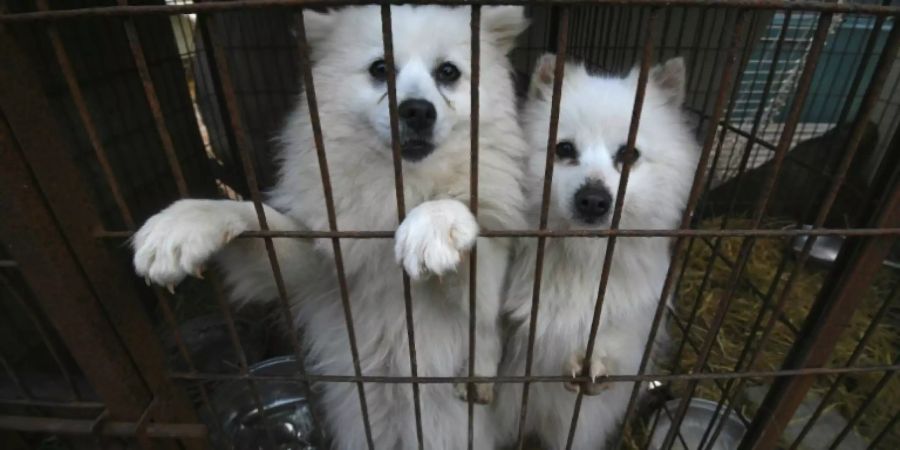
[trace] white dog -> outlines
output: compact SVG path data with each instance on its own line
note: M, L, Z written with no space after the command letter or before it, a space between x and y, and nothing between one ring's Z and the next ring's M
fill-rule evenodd
M669 263L669 241L665 238L619 238L614 254L593 356L584 358L607 242L604 238L551 238L546 241L532 371L534 375L581 375L587 363L587 372L592 378L610 374L633 374L637 372ZM624 79L592 75L583 66L570 63L565 67L548 224L551 229L602 228L609 226L623 162L637 85L637 70ZM699 153L679 110L685 94L685 71L682 59L673 59L651 70L636 141L637 157L631 169L619 227L629 229L671 229L679 225ZM573 449L601 449L623 415L633 384L533 383L530 388L528 413L524 426L527 433L537 435L548 449L564 449L576 397L571 391L583 390L594 397L584 397ZM555 61L555 55L544 55L535 69L523 115L523 126L532 151L527 176L529 209L536 218L540 210ZM502 375L524 375L535 266L536 239L523 240L511 268L509 293L503 309L512 327L501 367ZM518 430L522 385L505 383L499 390L495 405L499 425L507 440L515 439Z
M520 178L525 146L518 123L510 69L506 56L527 24L521 7L484 7L481 22L479 210L476 218L468 208L470 175L470 8L392 6L397 90L406 206L410 212L398 226L380 9L374 6L348 8L323 14L306 11L305 26L313 52L313 72L340 230L397 230L395 242L381 239L342 240L341 245L363 375L410 376L410 363L400 267L391 262L396 257L411 277L419 376L455 376L468 374L468 264L465 252L475 244L480 225L493 229L520 229L525 226ZM232 239L243 231L260 229L251 202L197 200L181 200L150 219L134 237L136 272L161 285L174 285L187 275L198 274L210 258L221 267L237 301L276 299L277 291L261 239ZM315 374L354 375L350 349L330 240L273 239L299 325L305 336L308 369ZM329 229L324 194L306 100L301 98L280 135L280 177L264 209L272 230ZM510 244L502 239L478 240L476 373L481 376L495 376L502 351L497 323ZM408 384L365 384L365 391L374 442L379 449L417 449L412 391ZM421 398L424 444L427 449L460 450L467 446L467 404L457 398L459 389L447 384L422 384ZM334 449L355 450L367 448L357 387L351 383L321 383L321 404ZM494 433L486 422L489 414L478 406L475 421L475 449L493 449ZM481 385L474 400L485 404L492 399L492 386Z

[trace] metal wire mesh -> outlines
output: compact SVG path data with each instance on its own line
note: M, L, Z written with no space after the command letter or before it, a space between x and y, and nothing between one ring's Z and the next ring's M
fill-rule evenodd
M891 1L837 3L730 0L713 6L701 1L642 1L625 4L614 1L527 3L533 24L511 56L521 94L533 61L546 50L556 51L557 58L541 219L537 230L484 231L481 236L537 239L538 249L533 306L539 304L543 247L548 237L591 236L609 239L586 354L594 345L616 240L620 237L673 237L672 261L658 302L649 343L670 317L676 337L675 364L658 373L646 373L652 348L644 350L639 373L608 376L607 383L636 381L616 447L650 448L661 416L647 417L639 406L642 384L662 383L677 393L681 402L663 409L670 424L660 448L688 446L678 431L695 395L713 395L717 420L708 423L698 448L713 448L730 415L736 415L749 429L741 448L771 448L782 436L791 449L813 442L816 423L847 395L857 396L843 423L820 448L838 448L855 438L870 448L894 448L899 442L897 404L879 405L878 397L897 390L897 268L880 268L891 242L900 232L900 190L897 137L900 118L898 5ZM411 377L367 376L361 366L342 255L342 239L392 239L394 230L339 230L301 13L305 0L206 2L91 2L63 7L42 1L9 3L0 17L0 26L28 51L40 83L101 206L93 241L120 243L148 216L176 198L211 196L251 199L261 231L244 233L240 238L263 240L279 299L264 315L282 328L282 351L302 360L303 354L273 239L322 237L330 240L353 363L353 375L311 374L299 368L289 377L251 374L251 366L262 358L231 305L215 275L171 295L158 288L145 292L142 305L172 342L167 378L189 386L198 409L214 419L220 415L210 397L222 382L246 383L257 411L267 414L259 386L278 381L355 383L364 420L368 448L379 448L369 426L365 383L409 383L414 398L417 442L423 448L419 388L426 383L521 383L526 386L520 416L527 414L529 384L571 381L570 377L533 376L529 367L522 376L477 378L471 356L465 376L423 377L418 375L409 277L402 276ZM690 70L687 106L703 148L680 228L672 230L626 230L618 228L630 165L625 165L609 230L552 230L546 225L564 60L572 56L601 72L620 73L637 66L640 79L627 147L634 148L648 72L655 60L686 55ZM0 400L0 427L23 434L106 435L146 442L205 438L204 426L151 420L159 393L130 421L103 419L109 406L80 384L51 330L23 299L23 282L14 282L20 263L4 255L0 262L3 305L17 303L32 325L13 334L39 336L68 388L67 398L49 400L33 394L18 374L18 361L0 353L1 393L8 385L14 392ZM328 216L328 230L269 231L262 194L275 177L269 139L302 90L309 106ZM217 373L207 370L184 333L186 321L210 314L219 316L233 366ZM381 5L399 222L405 217L397 118L390 6ZM472 102L471 209L478 211L479 6L472 7ZM847 239L838 263L810 289L806 289L815 241L837 236ZM755 276L756 259L771 241L786 244L801 235L807 238L795 253L780 251L771 277ZM754 305L747 329L735 329L730 321L748 291ZM865 324L860 335L846 335L838 311L855 312ZM752 408L738 407L752 385L772 392ZM878 278L868 309L850 295L851 287L867 287ZM815 405L798 429L789 426L804 398ZM725 333L739 343L731 360L718 348ZM476 353L474 307L470 304L469 355ZM799 295L813 321L789 314ZM568 447L579 424L580 394L571 418ZM894 343L888 354L871 355L878 338ZM790 338L784 350L768 348L786 329ZM667 315L666 298L678 297L682 311ZM844 360L829 359L833 348L850 347ZM58 414L58 406L85 412L75 418ZM468 432L471 449L474 406L470 398ZM855 394L847 380L869 380ZM223 434L223 424L213 419L209 433ZM467 288L474 303L475 276ZM476 249L468 263L475 274Z

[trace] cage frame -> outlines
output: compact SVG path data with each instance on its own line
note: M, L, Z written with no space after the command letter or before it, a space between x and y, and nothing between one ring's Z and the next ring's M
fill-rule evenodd
M122 348L111 353L78 355L80 365L95 368L91 378L111 389L132 385L129 392L103 392L102 411L94 421L0 415L0 428L24 431L57 431L63 434L133 436L142 448L153 448L152 438L204 439L208 431L200 424L155 422L161 402L172 403L186 421L197 420L172 381L197 382L207 408L212 409L202 380L241 380L251 385L267 380L348 382L357 385L369 449L376 448L371 435L363 385L371 382L410 384L414 397L418 445L423 448L418 388L420 383L466 383L470 390L477 382L522 383L525 388L520 416L526 415L529 383L571 381L571 377L530 375L545 240L550 237L588 236L609 239L587 349L593 349L616 237L675 237L674 250L638 374L608 376L603 382L636 381L625 417L627 427L642 382L684 380L694 386L703 379L741 383L751 378L772 377L776 380L760 412L754 418L740 449L773 448L817 375L900 371L900 364L872 367L823 368L840 333L842 318L853 312L859 301L853 294L868 285L900 231L900 168L885 174L886 191L879 206L867 212L867 227L826 229L823 225L862 138L863 124L872 111L900 47L900 7L811 1L727 0L711 4L702 0L556 0L529 1L413 0L404 4L472 5L471 210L478 214L478 84L480 16L482 6L500 4L540 4L553 6L558 13L551 22L557 53L540 224L536 230L482 231L480 237L532 237L539 241L526 372L523 377L476 377L471 356L467 376L421 377L417 375L409 276L402 274L412 376L408 377L365 376L361 371L340 247L340 239L390 239L392 230L338 230L311 67L303 63L303 76L328 214L329 230L269 231L250 142L237 103L227 58L217 37L215 13L260 8L287 8L298 16L301 62L309 62L302 12L307 7L376 4L381 6L398 214L401 222L405 212L400 154L390 6L396 2L289 0L242 0L176 5L131 5L122 0L115 6L62 10L49 10L46 0L37 0L38 12L0 14L0 46L16 59L15 69L0 70L0 83L18 88L0 90L0 106L6 119L0 126L4 170L2 205L34 214L2 220L2 235L40 243L36 251L17 246L3 266L16 267L44 290L37 297L58 299L42 306L45 311L84 313L83 306L66 299L74 285L91 306L94 322L106 325L91 336L97 342L114 342ZM240 239L262 239L278 289L280 313L290 322L287 293L273 242L276 238L328 238L332 242L354 369L354 376L299 374L287 378L250 375L246 358L219 281L211 278L241 366L237 376L198 373L177 327L168 295L159 287L153 290L190 370L180 373L166 370L148 319L112 297L124 291L132 306L139 304L134 290L121 282L129 277L102 245L130 237L136 225L110 164L66 51L54 27L56 22L98 17L120 17L162 145L181 198L190 194L178 161L134 23L139 16L204 13L223 88L225 107L261 230L241 234ZM572 5L624 5L651 7L646 23L648 30L666 7L702 7L737 11L738 17L709 123L726 125L739 63L751 11L768 10L818 12L819 21L780 141L774 148L776 168L756 206L752 226L746 229L701 230L692 228L692 219L700 203L720 126L709 127L680 227L672 230L630 230L618 228L631 164L625 165L609 230L548 230L547 223L553 157ZM797 123L834 14L863 14L877 17L878 28L889 18L894 22L858 112L849 145L811 230L772 230L759 227ZM852 237L835 270L840 276L822 289L814 307L819 322L807 321L782 370L704 373L704 367L756 238L808 236L799 261L774 305L776 311L782 308L796 274L802 269L818 236ZM701 345L701 356L692 374L645 374L650 352L688 240L729 237L743 238L729 293L724 296L712 332ZM99 213L93 208L78 168L70 160L50 118L27 124L43 106L32 103L42 96L32 77L26 76L27 56L13 50L3 27L21 23L44 25L79 116L127 230L98 229ZM638 86L626 151L633 152L655 40L647 37L642 47ZM53 326L76 336L88 327L56 316ZM469 356L475 352L475 307L470 307ZM568 448L572 445L582 394L578 396L570 427ZM112 361L127 375L117 380L101 362ZM683 420L690 396L685 397L674 414L676 424ZM473 403L469 401L468 437L472 449ZM772 313L762 335L767 336L779 314ZM469 281L469 302L474 302L475 276ZM59 267L51 275L42 267L54 260ZM303 354L293 329L294 356ZM675 426L666 438L666 448L676 440ZM477 247L468 260L474 274ZM108 320L102 310L125 317ZM895 415L882 434L899 421ZM719 433L710 426L712 442ZM750 355L749 368L760 351ZM126 323L139 329L125 332ZM66 204L74 195L80 202ZM727 393L716 408L724 407Z

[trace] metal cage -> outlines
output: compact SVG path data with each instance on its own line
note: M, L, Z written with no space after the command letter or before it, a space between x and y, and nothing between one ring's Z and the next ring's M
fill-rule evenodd
M355 375L261 375L250 370L264 355L288 354L302 360L303 347L293 326L273 238L327 238L339 256L343 239L391 239L394 230L344 230L337 227L302 19L302 9L364 3L357 1L260 0L204 1L8 0L0 9L0 245L0 440L6 448L230 447L211 396L226 382L246 385L265 421L259 386L275 382L356 384L366 422L364 383L409 384L417 403L419 384L494 382L530 384L568 381L562 376L475 377L471 362L467 377L417 377L408 278L404 278L412 377L374 377L361 371L343 266L336 262ZM687 105L703 150L680 227L672 230L620 230L618 203L611 230L563 231L546 228L547 188L539 228L510 231L483 230L482 236L535 238L541 246L548 237L589 236L608 240L607 261L618 237L671 237L672 259L654 319L652 337L664 326L675 334L674 364L648 374L649 347L636 374L607 376L608 383L636 381L615 448L649 448L662 414L648 416L638 393L642 384L669 390L679 401L661 407L671 425L661 448L687 448L678 430L697 391L714 397L716 418L707 423L701 446L711 449L732 414L747 426L739 448L899 448L900 406L887 393L900 393L899 269L885 266L900 228L900 27L897 1L671 0L442 1L436 3L471 6L473 36L478 36L481 5L526 4L533 24L511 55L520 88L539 53L555 50L559 76L566 58L577 58L596 70L617 73L636 67L644 79L654 61L681 54L690 61ZM140 223L174 199L188 197L247 198L256 205L261 231L243 233L242 239L264 239L281 298L270 309L232 311L215 276L172 293L144 287L131 273L125 242ZM269 231L261 201L273 175L268 138L304 86L314 127L330 225L328 230ZM213 363L201 358L186 323L216 314L221 357ZM478 38L473 40L471 209L477 210ZM751 275L762 242L790 243L802 237L795 251L782 251L763 277ZM816 241L843 237L839 254L828 269L814 266ZM381 2L386 65L392 67L391 2ZM751 304L747 330L729 324L737 304ZM399 149L394 151L399 219L405 212ZM561 76L556 77L549 129L552 140L557 128ZM589 346L593 345L609 270L598 266L603 275ZM822 441L820 424L836 407L843 419ZM388 75L392 127L398 127L394 74ZM631 130L633 148L645 84L639 86ZM742 407L750 385L759 387L753 407ZM811 288L798 289L812 270L819 274ZM474 317L470 317L469 352L475 353ZM577 406L571 417L571 429L581 425ZM666 297L675 296L679 305L667 312ZM851 391L857 399L851 408L841 399ZM617 195L627 192L627 166ZM277 332L261 330L260 323L280 325ZM738 344L721 349L725 333ZM468 430L472 449L472 402ZM879 339L885 352L872 350Z

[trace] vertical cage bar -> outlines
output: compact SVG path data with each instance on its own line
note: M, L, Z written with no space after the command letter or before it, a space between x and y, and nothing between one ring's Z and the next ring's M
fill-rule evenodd
M847 150L838 167L836 175L817 214L813 225L814 229L821 228L828 216L849 169L853 159L857 152L865 130L865 124L876 103L883 84L886 80L886 76L879 77L878 73L891 69L889 64L882 60L873 79L861 106L854 129L847 146ZM759 330L755 323L740 357L734 370L744 370L753 367L761 355L764 347L775 327L777 319L781 316L786 306L792 289L808 260L818 236L809 236L806 241L788 278L770 314L769 319L760 337L756 341L756 348L747 364L743 363L753 343L752 337ZM736 399L732 399L726 410L722 423L714 435L713 440L717 437L725 421L729 417ZM745 384L742 379L728 385L737 384L735 391L740 393L741 387ZM729 394L726 390L723 394L721 404ZM865 70L864 64L859 70L861 72ZM761 320L764 309L759 312ZM889 56L891 51L886 47Z
M0 228L10 255L19 262L23 278L33 289L35 298L51 323L65 341L71 354L114 417L127 420L138 417L150 394L131 358L105 315L67 242L46 202L43 191L32 176L31 170L5 119L0 121L0 165L3 169L3 175L0 179L0 210L17 212L5 216L0 222ZM0 68L0 100L5 100L5 89L13 87L3 75L11 66ZM2 104L4 113L8 111L7 104ZM32 245L38 238L41 245ZM14 89L23 89L22 85L16 85ZM44 134L55 130L42 130ZM16 134L16 139L24 137ZM27 391L22 394L28 398Z
M246 179L261 231L268 231L269 229L263 205L256 172L253 162L252 147L242 121L240 109L237 101L235 88L231 78L230 65L221 44L221 39L216 29L217 24L214 16L209 16L206 23L212 43L212 50L219 65L219 74L223 90L229 123L234 133ZM333 238L332 244L342 304L346 322L355 376L361 376L361 366L349 298L348 288L339 238ZM274 245L271 237L263 237L266 250L280 297L287 298L286 289ZM374 447L372 442L370 424L363 383L358 381L357 385L365 431L370 450ZM329 228L336 230L336 218L333 207L328 209ZM326 190L326 204L333 201L330 190Z
M171 171L180 196L186 198L189 194L186 182L177 157L172 139L162 114L161 106L156 91L137 32L133 19L126 16L124 24L126 35L143 87L145 95ZM238 358L241 373L246 376L249 372L246 354L238 336L230 307L221 288L221 284L215 274L209 274L210 280L221 311L225 320L231 343ZM253 380L247 380L255 404L262 418L266 420L267 413L261 399L257 385ZM157 297L169 313L164 313L170 319L169 324L173 330L178 330L178 325L167 298L158 288L154 288ZM274 270L278 270L277 261L274 257L270 239L267 248ZM280 273L275 276L282 299L286 296L283 286L283 282L279 282ZM275 439L267 426L266 433L269 442L274 445ZM183 339L179 331L173 334L176 339ZM118 0L119 5L126 6L128 0ZM181 355L188 354L182 342L181 345L185 352ZM218 423L218 416L213 419Z
M172 138L166 125L162 110L140 41L133 17L125 17L123 25L125 30L127 40L141 81L147 102L150 110L168 162L176 183L179 193L185 194L188 190L187 185L179 164ZM128 6L128 0L117 0L119 6ZM47 0L39 0L44 2Z
M638 374L642 376L646 372L652 349L666 306L682 254L685 238L678 237L674 245L669 267L661 290L660 299L657 305L647 342L639 366ZM737 68L738 51L747 27L747 13L740 9L733 34L726 65L723 69L720 85L720 90L714 106L711 119L711 123L718 123L723 113L727 98L727 94L732 88L732 84ZM703 185L707 172L709 157L713 147L717 132L716 127L710 127L707 134L694 176L694 180L680 225L680 229L689 229L693 214L703 190ZM637 381L633 387L623 421L623 426L627 427L628 422L633 414L641 383ZM622 433L615 447L620 448L622 444Z
M753 214L752 228L759 228L783 162L804 106L817 64L826 40L832 18L830 13L820 14L817 25L816 32L803 69L788 117L773 159L773 169L768 176ZM755 239L745 238L742 242L735 268L729 278L727 291L721 300L713 318L709 332L701 348L694 371L701 371L709 357L719 331L729 310L745 267L748 261ZM679 429L698 383L695 379L688 382L685 396L681 400L675 419L662 447L669 448L672 444L675 431Z
M135 222L131 211L122 194L103 144L94 125L92 117L87 108L87 104L78 82L73 67L60 37L58 29L54 23L50 23L45 26L48 37L71 97L81 121L84 126L84 130L90 142L114 200L126 226L130 229L135 229ZM47 0L35 0L38 11L49 11Z
M887 296L879 309L876 313L862 336L858 342L853 352L843 367L853 367L861 356L864 354L867 344L882 323L894 302L900 298L900 282L893 287L893 292ZM831 384L828 391L822 396L818 406L792 443L788 450L797 450L809 432L828 407L828 403L846 378L846 374L839 374Z
M387 70L387 88L391 134L392 157L394 169L395 189L398 218L398 225L402 223L406 216L406 212L399 130L398 102L396 88L396 71L390 5L385 3L381 8L382 37L384 49L384 57ZM413 378L418 377L418 372L411 291L409 275L401 268L408 343L409 347L410 369ZM424 438L422 428L420 386L416 381L410 384L413 392L414 409L417 443L420 450L424 449Z
M470 170L470 210L474 216L478 218L478 174L479 152L478 140L479 136L479 93L480 71L480 28L481 6L473 4L471 14L471 90L470 145L471 149ZM469 377L475 377L476 345L476 318L477 242L471 249L469 257L469 346L468 373ZM467 386L467 420L468 450L474 450L474 412L475 384L470 382Z
M631 168L635 159L635 146L645 97L655 41L655 35L656 23L660 9L655 7L647 20L647 27L650 33L645 37L631 120L626 145L626 157L623 163L612 216L610 226L611 231L618 229L621 218ZM585 361L591 361L599 328L602 309L612 264L612 260L617 240L617 236L610 236L607 240L606 250L602 267L597 297L595 303L585 355ZM572 448L573 443L584 394L584 390L579 388L569 428L566 447L567 450ZM582 376L589 376L590 362L583 369Z
M740 180L748 165L765 110L764 101L768 96L773 83L777 65L773 63L767 75L763 88L759 105L754 115L752 127L743 151L736 178ZM708 263L689 316L686 327L689 332L697 316L701 302L701 293L705 291L715 263L715 256ZM787 11L781 30L773 51L773 61L778 61L782 51L784 42L786 38L791 15L791 11ZM725 229L742 185L738 184L729 206L728 212L723 218L720 224L720 229ZM722 237L717 237L712 248L712 253L717 255L723 241ZM680 360L684 347L683 339L675 353L675 361ZM696 238L691 236L688 245L687 255L691 255ZM710 185L713 177L708 177L705 191L709 192ZM687 265L681 267L679 279L683 278ZM709 170L715 170L716 165L714 162ZM720 144L724 139L724 134L719 140ZM728 107L731 110L733 104ZM738 92L739 88L733 91Z
M875 237L856 241L856 247L849 240L835 264L834 277L828 279L813 307L798 339L784 363L784 368L811 367L825 363L837 340L842 324L854 311L860 299L859 292L866 287L889 250L892 237ZM785 380L776 380L761 407L763 414L757 415L741 444L741 449L764 448L777 440L813 382L813 377L803 376ZM865 119L868 110L873 106L884 83L900 44L900 28L895 24L890 33L860 112L860 118ZM895 178L900 176L894 169L895 181L886 190L885 200L874 217L874 226L881 228L893 226L900 218L896 210L900 208L900 185ZM831 191L823 204L817 222L827 213L841 184L864 131L865 120L857 120L850 142L850 148L833 182ZM853 266L842 266L852 261Z
M26 315L38 333L51 356L65 380L70 396L70 400L74 402L81 401L82 398L78 391L67 364L61 358L52 340L49 332L44 326L40 319L18 291L4 274L0 271L0 287L3 287L9 293L13 300Z
M759 105L754 115L753 124L745 145L736 177L741 177L746 170L756 139L764 110L764 104L772 84L777 64L773 63L768 72ZM697 295L694 300L687 327L689 331L695 321L702 302L702 293L705 292L715 266L716 257L720 252L721 247L726 239L720 236L715 238L712 248L713 256L707 264ZM790 21L791 11L787 11L774 50L773 60L777 62L782 50ZM722 218L719 228L723 230L727 228L735 203L742 185L738 184L734 194L731 199L728 211ZM729 380L724 386L720 386L721 397L717 403L713 417L718 417L729 391L733 384L733 380ZM764 298L764 305L760 308L761 314L766 308L780 278L776 275L768 293ZM724 123L731 123L731 114L736 102L739 89L735 89ZM700 440L699 448L703 448L709 437L710 430L715 426L717 420L712 420ZM717 151L721 152L728 130L723 127ZM676 360L680 359L684 346L682 342L676 354ZM779 272L785 267L787 260L786 254L779 265ZM711 166L710 170L717 170L718 153ZM713 177L708 177L706 192L709 192ZM749 58L750 51L749 44L745 49L745 58ZM746 67L747 59L743 60L741 67ZM740 75L738 85L743 81L743 75ZM682 267L682 277L687 266ZM717 422L723 424L727 422L723 419ZM703 208L708 207L708 202L704 202ZM689 250L692 246L694 242L689 242ZM711 442L715 442L715 435Z
M180 390L165 375L165 355L154 336L153 329L141 308L136 307L137 296L128 282L126 273L104 246L91 237L99 219L90 194L85 190L77 168L68 157L70 152L52 117L51 108L24 56L9 34L0 35L3 53L14 63L6 71L0 70L1 85L9 88L0 93L0 101L9 123L2 126L1 133L15 133L15 143L8 141L10 159L14 157L12 147L22 145L21 162L27 165L34 178L22 183L10 192L34 183L42 198L32 209L48 208L54 217L53 235L47 234L45 245L49 245L58 236L79 268L77 278L84 281L91 293L82 299L72 292L52 298L53 302L72 301L81 304L91 297L98 301L105 322L93 324L99 330L109 325L117 337L107 344L108 351L116 351L120 343L139 374L139 383L156 395L164 395L164 410L170 417L186 421L197 421L194 411ZM97 138L91 142L99 160L106 160L106 156L58 33L51 23L47 31L73 100L88 134ZM88 376L97 391L106 389L108 385L126 385L133 382L125 375L111 382L102 372ZM53 310L41 304L55 326L62 333L64 327L79 323L72 317L53 318ZM95 345L86 345L92 352L88 359L76 358L80 367L98 367ZM105 172L112 191L121 192L111 171ZM126 224L131 216L126 203L118 203ZM50 283L44 273L42 281L29 280L33 288ZM73 305L65 303L54 306L65 312ZM111 410L118 410L130 402L125 399L121 405L110 405ZM65 336L70 351L74 348L69 342L73 337L69 334ZM88 318L93 307L82 305ZM10 171L18 162L9 160ZM37 224L43 219L36 215L33 219ZM59 268L69 263L59 259ZM117 368L109 373L124 373ZM34 238L32 232L26 240Z
M549 205L553 173L555 149L559 123L559 114L568 41L570 12L568 7L562 7L558 19L556 40L559 50L556 54L555 61L553 87L545 165L539 226L539 230L546 230L549 214ZM526 355L525 376L530 378L532 371L535 341L538 316L546 237L538 237L535 272L529 323L529 331ZM522 403L519 416L518 439L518 450L523 450L525 434L525 425L529 395L530 381L523 382Z
M0 353L0 364L3 368L18 394L24 399L29 401L34 399L34 397L30 391L22 382L16 371L12 366L4 355Z
M850 432L859 422L867 410L896 374L896 371L887 371L879 380L865 399L856 412L834 439L828 450L836 450ZM893 364L900 362L900 356L894 358Z
M900 411L898 411L890 420L874 439L872 440L870 444L867 448L867 450L872 450L880 448L881 442L897 425L900 421Z
M320 172L320 177L322 182L330 231L337 231L337 226L333 195L324 144L324 140L318 108L317 98L310 54L311 50L309 46L306 34L303 10L300 9L297 18L298 56L307 103ZM298 367L303 367L303 351L300 346L298 333L291 317L290 306L287 301L286 297L280 296L282 313L289 326L293 349L298 362ZM304 385L308 391L312 392L310 381L304 380ZM332 241L333 248L339 246L339 240L335 237ZM319 425L322 422L314 417Z

